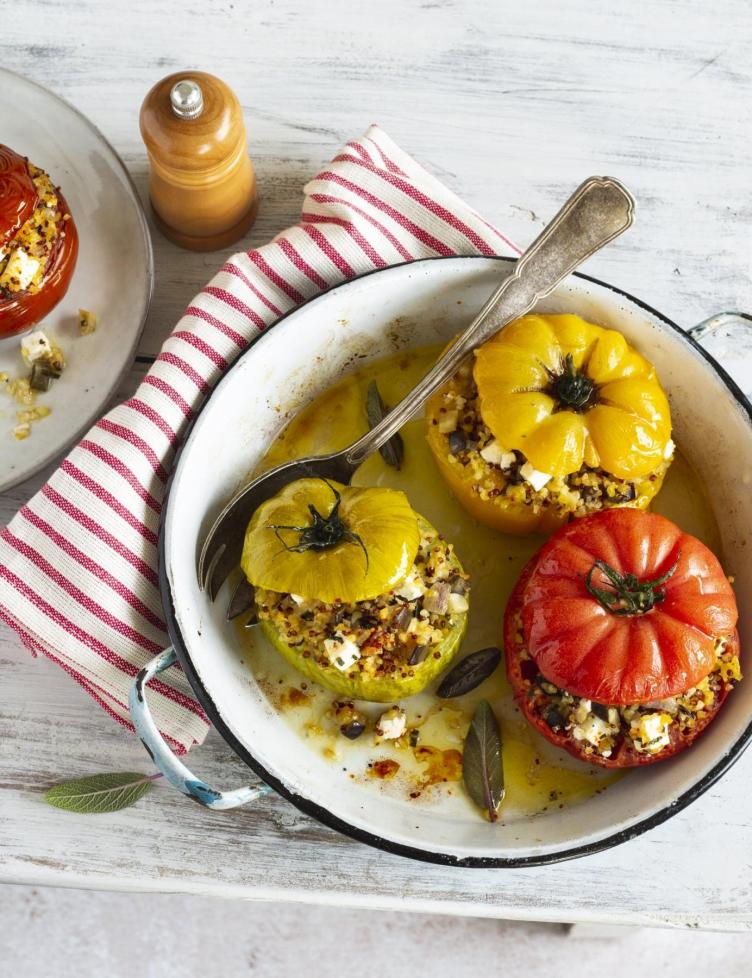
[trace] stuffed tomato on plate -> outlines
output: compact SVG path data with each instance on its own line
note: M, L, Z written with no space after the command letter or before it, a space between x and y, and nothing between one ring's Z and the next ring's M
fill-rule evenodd
M22 332L32 327L57 305L67 291L76 263L78 252L78 237L76 227L60 188L53 185L51 178L46 172L7 146L0 144L0 337Z

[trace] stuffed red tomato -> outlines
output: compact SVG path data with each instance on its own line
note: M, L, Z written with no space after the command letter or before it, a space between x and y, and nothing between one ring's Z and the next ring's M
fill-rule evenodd
M554 534L525 568L506 607L504 640L508 675L518 703L527 719L551 742L583 760L608 767L632 767L669 758L690 745L717 714L732 687L741 679L736 600L717 557L702 543L662 516L631 509L603 511L570 523Z
M66 294L75 267L78 251L77 231L64 197L46 172L6 146L0 144L0 337L25 332L48 314Z

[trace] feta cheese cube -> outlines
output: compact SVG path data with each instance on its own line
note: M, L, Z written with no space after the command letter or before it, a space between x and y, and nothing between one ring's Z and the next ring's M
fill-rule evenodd
M609 736L613 733L613 729L610 725L595 714L590 714L583 723L576 726L572 729L572 735L577 740L584 740L596 747L605 738Z
M580 699L573 715L576 722L580 723L584 722L590 713L592 706L591 700L587 699Z
M324 648L330 661L335 667L341 671L346 671L360 659L361 655L358 645L350 639L340 635L338 635L333 638L324 640Z
M6 283L11 282L19 290L25 290L32 282L40 266L40 261L29 255L23 248L16 248L9 256L2 278Z
M497 440L493 440L486 445L480 452L481 457L490 464L499 466L504 469L509 468L515 461L516 457L514 452L506 452Z
M650 753L657 753L670 743L670 736L668 730L671 721L671 717L665 714L657 713L640 715L633 720L630 725L630 734L638 751Z
M21 343L21 352L24 360L30 364L39 359L50 355L52 351L52 345L46 335L42 330L37 330L22 338Z
M520 473L525 480L531 484L536 491L540 491L552 478L551 474L545 473L535 469L528 461L520 469Z
M466 596L454 593L450 593L448 597L448 611L453 614L457 614L467 612L469 608L469 603Z
M382 714L376 724L375 731L379 738L385 740L392 740L397 739L405 732L407 724L407 720L405 711L399 707L393 706Z
M456 430L458 425L458 410L450 410L441 415L438 425L439 433L448 434Z
M416 580L414 573L410 573L405 579L395 590L395 594L407 601L413 601L420 597L424 594L424 588L422 584Z

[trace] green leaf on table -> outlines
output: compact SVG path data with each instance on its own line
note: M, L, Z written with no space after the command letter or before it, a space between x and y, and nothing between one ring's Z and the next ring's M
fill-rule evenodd
M386 415L388 411L381 397L376 381L372 380L368 386L366 402L366 412L369 426L372 430ZM404 444L400 434L396 432L379 450L385 462L399 471L404 457Z
M44 796L47 803L57 808L81 814L97 814L114 812L132 806L151 789L155 776L134 772L98 774L61 783L50 788Z
M477 706L465 740L463 755L463 777L466 788L473 801L488 813L489 820L493 822L498 819L498 809L505 794L501 746L501 737L498 721L488 702L483 699Z

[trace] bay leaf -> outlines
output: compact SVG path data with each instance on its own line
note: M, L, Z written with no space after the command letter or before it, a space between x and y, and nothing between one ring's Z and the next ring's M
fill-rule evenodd
M381 397L376 381L372 380L368 387L366 402L366 412L369 426L372 430L386 415L388 411ZM379 450L385 462L399 471L404 457L404 444L400 434L396 432Z
M455 665L443 679L438 688L436 694L440 698L454 698L465 694L476 688L495 671L501 660L501 651L495 647L487 647L479 650L467 656Z
M505 794L501 746L501 736L498 721L490 705L486 700L482 700L477 706L465 740L463 755L463 778L468 793L474 802L488 813L489 820L493 822L498 819L498 809Z

